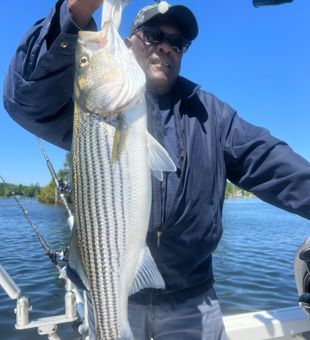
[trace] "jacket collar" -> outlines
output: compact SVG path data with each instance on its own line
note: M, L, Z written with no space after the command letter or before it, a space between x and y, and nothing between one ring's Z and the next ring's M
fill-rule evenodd
M172 90L169 95L173 95L176 101L181 100L188 99L190 98L200 90L201 86L191 81L184 77L180 76L178 76L172 89ZM156 95L154 91L150 89L146 89L146 93L152 96L156 97Z
M178 76L178 77L174 85L173 92L178 95L178 96L181 100L186 99L188 99L198 92L201 86L181 76Z

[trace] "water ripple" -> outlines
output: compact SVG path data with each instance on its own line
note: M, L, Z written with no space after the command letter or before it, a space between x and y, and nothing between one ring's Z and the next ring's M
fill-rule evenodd
M29 298L33 308L30 314L30 320L50 316L60 315L64 313L64 283L58 279L58 274L54 267L49 261L45 255L31 227L28 223L15 203L13 199L2 199L0 201L0 224L1 228L0 251L0 262L3 266L10 274L21 289L23 295ZM61 249L67 246L70 238L69 231L66 227L66 221L64 208L56 206L49 206L40 204L35 200L22 199L23 204L27 209L32 222L37 226L51 248L56 249ZM43 338L37 334L37 330L17 331L14 326L16 319L14 312L15 302L9 299L4 292L0 288L0 328L2 332L0 334L0 339L24 340L29 339L38 340ZM78 333L73 330L71 325L60 325L58 334L64 339L81 339Z
M225 200L223 217L224 231L223 236L218 248L214 254L213 264L216 281L216 289L224 314L234 314L240 312L246 312L264 309L278 308L296 305L298 300L296 286L294 280L293 264L295 252L299 246L309 234L309 221L266 204L257 199Z
M294 280L293 267L294 254L297 248L309 234L309 221L285 212L264 203L257 199L240 199L225 201L223 217L224 233L218 248L215 252L213 263L216 282L216 289L224 314L231 314L296 305L298 297ZM30 319L61 314L64 312L64 283L58 279L58 273L46 257L31 228L12 199L0 199L0 225L1 229L0 248L0 262L15 280L25 296L29 297L33 306L33 311L30 315ZM51 247L55 249L62 249L68 245L70 236L66 224L65 213L63 207L42 205L33 200L23 200L31 218ZM10 300L0 288L0 339L24 340L29 339L37 340L41 339L36 330L18 331L14 329L15 319L14 309L16 303ZM80 339L79 335L73 329L71 325L59 326L59 335L64 339Z

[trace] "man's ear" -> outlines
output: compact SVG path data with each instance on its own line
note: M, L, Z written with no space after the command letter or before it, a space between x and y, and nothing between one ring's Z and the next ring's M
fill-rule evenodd
M128 48L131 48L132 44L133 44L132 39L132 37L127 38L125 39L125 43Z

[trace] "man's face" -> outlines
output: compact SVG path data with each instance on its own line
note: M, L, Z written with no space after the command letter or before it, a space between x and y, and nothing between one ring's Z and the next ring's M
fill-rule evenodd
M154 89L158 95L163 95L169 93L180 71L182 55L182 51L178 52L176 51L168 40L164 39L161 42L152 44L146 40L147 33L142 30L135 33L129 40L129 42L139 64L145 73L147 81L147 87ZM158 30L169 37L172 36L182 38L180 31L175 26L168 24L159 24L151 27Z

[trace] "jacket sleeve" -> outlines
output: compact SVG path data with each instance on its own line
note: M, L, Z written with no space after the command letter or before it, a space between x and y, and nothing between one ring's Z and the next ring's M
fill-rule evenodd
M253 125L240 118L236 112L226 104L222 104L221 125L221 136L228 179L240 187L255 194L259 198L278 207L299 215L304 217L310 220L310 163L296 153L284 142L272 136L268 130Z
M71 148L73 112L73 103L72 99L73 91L75 46L79 29L72 20L68 9L66 0L59 0L45 19L39 20L26 34L19 45L9 67L4 86L4 107L13 119L26 129L38 136L50 142L68 150ZM96 25L93 19L85 30L96 30Z

